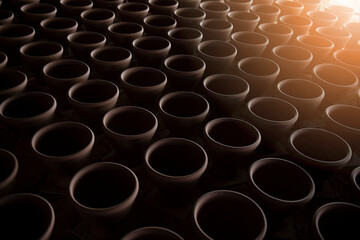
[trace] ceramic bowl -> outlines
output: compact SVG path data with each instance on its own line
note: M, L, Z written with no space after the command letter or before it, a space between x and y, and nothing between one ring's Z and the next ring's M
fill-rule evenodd
M293 34L293 30L289 27L282 24L276 23L263 23L258 26L258 31L259 33L264 35L265 36L269 39L269 42L266 49L265 48L265 53L267 57L271 57L271 52L273 48L280 45L284 45L288 44Z
M77 21L81 21L81 16L80 16L83 11L90 9L93 7L93 2L90 0L60 0L58 4L59 4L59 9L64 16L68 17L73 18Z
M119 5L118 6L117 15L119 19L125 22L131 22L142 23L144 18L148 15L149 11L149 7L147 4L139 2L127 2Z
M40 22L40 31L42 32L43 36L52 41L56 41L62 44L63 46L67 44L67 36L72 33L76 32L78 28L78 24L77 21L71 18L61 17L56 17L52 18L46 19Z
M346 23L350 21L353 17L355 14L355 9L348 6L342 5L333 4L329 4L324 7L324 9L325 11L330 12L334 14L338 17L338 19L335 25L339 27L342 27L344 23Z
M330 40L334 43L334 46L333 51L346 47L352 36L351 32L348 31L344 29L342 29L335 27L318 27L315 31L316 34L321 36Z
M252 12L236 11L230 11L227 16L227 20L233 24L234 28L233 27L233 32L246 31L254 31L260 20L260 16Z
M145 31L149 36L153 35L154 36L167 37L167 35L168 31L175 28L177 24L177 22L173 17L165 15L155 14L154 15L150 15L144 18L143 23Z
M114 23L115 18L115 14L113 11L106 9L100 8L96 8L94 9L89 9L84 11L80 14L81 20L83 24L88 31L92 31L99 32L103 34L107 32L108 25L109 26Z
M0 49L7 54L18 55L19 48L23 45L32 41L35 35L35 29L29 25L14 23L11 24L8 24L1 27L0 30Z
M140 24L132 22L116 22L108 27L108 31L109 39L111 40L114 45L124 47L131 49L131 44L133 40L142 36L144 32L144 29Z
M204 38L203 36L204 41L209 40L215 40L228 41L230 40L230 36L233 29L233 24L230 22L223 19L206 19L202 21L201 20L199 29L203 34Z
M275 0L273 4L280 9L280 17L286 15L300 15L304 8L304 6L301 2L288 0Z
M0 25L2 25L11 24L13 21L14 17L14 13L9 10L5 9L0 9Z
M19 93L24 91L26 87L28 82L28 78L27 77L24 73L17 70L9 69L1 69L0 72L0 78L2 79L0 83L0 101L2 101L11 96L19 94Z
M206 15L206 13L202 10L198 8L195 8L186 7L182 8L178 8L178 9L174 11L174 15L173 16L176 21L177 21L177 26L182 27L186 27L198 29L199 27L200 22L205 19Z
M41 21L45 19L51 18L56 16L57 12L57 8L54 5L46 3L30 3L22 6L20 9L23 20L29 24L35 26L33 27L38 27Z
M4 149L0 149L0 155L1 163L0 161L1 169L2 169L0 175L0 196L8 195L12 190L14 188L19 167L17 158L14 154L9 151Z
M312 20L309 18L304 16L288 15L284 15L279 18L279 22L283 24L292 28L293 32L293 39L300 35L304 35L308 34L313 24Z
M149 0L148 2L151 14L160 14L165 15L172 16L174 12L178 7L179 3L177 0Z
M194 54L196 51L197 47L203 39L203 33L199 30L193 28L183 27L179 27L168 31L168 35L167 37L171 44L171 49L174 55L175 54Z
M227 4L230 8L231 11L238 11L249 12L251 6L253 2L253 0L225 0L225 4Z
M360 65L358 60L360 59L360 50L350 49L339 49L333 53L333 63L342 66L351 71L360 79Z
M173 231L165 228L152 226L148 226L150 227L144 227L136 229L126 234L121 240L139 240L143 238L163 239L164 238L170 240L183 240L183 238L179 235Z
M257 14L260 18L259 24L266 23L274 23L276 22L278 18L280 13L280 9L277 7L270 4L271 5L265 4L253 4L250 9L252 13L253 13Z
M258 57L262 56L266 48L269 43L269 39L264 35L260 33L254 32L244 31L240 31L242 32L236 32L231 35L231 43L236 47L238 51L236 59L238 61L247 57Z
M308 17L312 20L313 24L311 28L311 32L314 33L317 28L320 27L330 27L334 26L337 21L338 21L338 17L334 14L330 12L326 11L316 10L312 10L306 13L307 18Z
M201 1L199 8L205 12L206 14L206 19L226 19L226 17L229 11L230 11L230 7L224 3L220 1L203 1L202 3Z

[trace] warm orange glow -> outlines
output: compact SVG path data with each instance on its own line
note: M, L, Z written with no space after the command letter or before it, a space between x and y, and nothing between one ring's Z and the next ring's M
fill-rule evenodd
M358 0L330 0L329 3L332 4L336 4L350 7L354 9L355 9L356 13L359 14L360 12L360 1Z

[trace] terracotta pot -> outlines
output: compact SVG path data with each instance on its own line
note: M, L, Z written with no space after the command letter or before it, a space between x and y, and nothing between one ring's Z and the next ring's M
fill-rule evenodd
M334 26L337 21L338 21L338 17L334 14L330 12L317 10L312 10L306 13L307 18L308 17L312 20L313 24L311 28L311 33L313 34L318 27L330 27Z
M250 9L251 5L253 2L253 0L226 0L223 2L229 6L231 11L239 11L248 12Z
M68 94L68 99L73 108L82 116L85 121L91 121L96 120L97 123L103 117L105 113L114 108L117 102L119 95L119 91L118 87L114 84L108 81L98 79L94 79L78 83L74 85L69 89Z
M212 170L215 175L221 178L227 179L231 179L236 177L240 169L246 169L249 163L249 158L259 145L261 140L261 135L256 127L246 121L234 118L216 118L216 119L209 121L206 125L204 129L205 142L210 158L213 163Z
M358 79L355 74L343 67L328 63L325 63L317 65L313 68L312 75L312 80L323 88L325 92L325 96L324 103L326 106L334 103L349 96L353 92L355 92L358 84Z
M52 176L54 183L60 187L67 187L72 177L78 169L88 164L95 140L95 136L91 129L82 123L69 121L64 121L62 122L58 122L47 125L37 131L33 136L31 140L31 147L35 155L48 169Z
M164 138L150 145L145 154L145 165L151 180L156 184L159 200L168 205L173 206L177 206L187 202L194 187L207 168L208 160L205 150L198 143L182 138ZM169 161L171 158L171 164Z
M351 145L353 152L359 152L360 150L359 142L360 138L360 127L359 123L360 115L360 108L354 106L342 104L336 104L326 108L325 113L325 120L327 124L327 128L331 131L337 134L343 138Z
M278 16L291 15L300 15L304 8L304 6L301 2L288 0L277 0L275 1L274 2L274 6L278 7L280 10L280 15Z
M90 69L88 65L81 61L73 59L61 59L50 62L43 67L42 75L45 82L51 89L53 91L60 97L65 95L70 87L76 83L80 82L85 81L89 78L90 73ZM64 71L65 68L68 71Z
M108 34L110 39L114 45L129 48L130 50L132 41L142 36L144 32L144 29L140 24L132 22L116 22L108 27Z
M228 13L227 18L228 21L233 24L234 27L233 32L246 31L254 31L260 20L260 16L252 12L236 11L232 11Z
M253 1L252 5L263 4L268 5L272 5L274 1L275 0L253 0Z
M325 11L330 12L334 14L338 17L338 19L335 25L339 27L342 27L343 25L351 20L355 14L355 9L352 8L347 6L342 5L330 4L329 4L324 7L324 9Z
M199 30L203 33L204 39L203 37L204 41L209 40L215 40L228 41L230 40L230 36L232 32L233 28L233 24L232 23L222 19L207 19L200 22L200 26Z
M230 66L233 62L237 54L237 49L231 44L224 41L216 40L208 40L200 43L197 49L197 54L206 64L206 70L204 75L207 76L218 73L225 73Z
M281 80L289 78L297 78L303 74L308 67L312 61L313 55L310 51L305 48L294 45L280 45L273 48L272 53L272 59L277 62L280 68L280 75L278 79Z
M160 99L159 103L160 115L165 125L170 130L170 134L177 136L186 137L190 137L194 135L197 130L198 130L205 119L209 111L209 105L206 99L200 95L193 92L179 91L177 92L172 92L165 95Z
M178 8L194 8L194 9L199 7L201 0L178 0L179 4Z
M36 41L38 42L33 42L23 45L20 49L20 55L23 61L30 69L36 73L40 73L44 65L50 62L61 58L64 52L63 48L59 43L50 41Z
M31 132L49 123L53 119L57 105L55 98L48 94L43 92L25 92L11 97L2 102L0 106L0 117L8 126L21 133L26 132Z
M267 229L267 221L264 213L258 204L250 198L244 194L228 190L216 190L205 194L196 201L193 212L193 217L194 225L200 239L208 240L213 239L233 238L252 239L264 239Z
M127 2L122 4L118 5L118 9L117 14L119 18L120 19L125 22L131 22L142 23L144 18L148 15L149 11L149 8L146 4L138 2Z
M360 55L360 50L350 49L339 49L333 53L333 62L338 65L342 66L351 71L360 79L360 61L359 63Z
M307 119L312 119L314 114L315 114L325 96L325 92L321 86L317 84L312 81L304 79L286 79L278 83L276 88L278 97L279 97L289 102L294 105L299 112L299 120L303 121Z
M130 232L124 236L121 240L139 240L145 238L154 239L158 239L179 240L184 240L181 236L174 232L168 229L160 227L156 227L150 226L152 227L145 227L139 228Z
M75 208L90 228L95 237L100 238L116 236L121 228L123 219L129 214L139 192L139 183L137 177L133 171L126 167L120 164L109 162L99 162L87 166L78 171L71 180L69 187L70 198Z
M101 77L109 80L113 82L117 82L122 72L129 67L132 59L132 55L130 51L125 48L114 46L106 46L104 47L100 47L93 50L90 54L90 60L94 69L99 75Z
M81 19L80 14L84 11L92 8L93 6L93 2L90 0L60 0L59 3L59 10L60 8L62 14L67 17L73 18L77 21L81 21Z
M154 67L158 68L163 62L169 53L171 47L171 43L166 39L162 37L154 36L144 36L134 40L132 43L132 51L137 61L140 66L147 66Z
M331 172L341 168L348 163L352 156L352 150L346 141L339 136L329 131L319 128L302 128L292 132L289 139L290 143L288 150L292 159L306 167L308 167ZM320 176L312 175L315 180Z
M346 47L349 48L359 49L358 48L357 43L360 39L360 23L358 22L349 22L344 24L343 29L349 31L352 35L352 36Z
M177 26L182 27L186 27L198 29L199 27L200 22L205 19L206 15L206 14L203 10L196 8L192 8L188 7L190 8L178 8L178 9L174 11L174 18L177 22ZM191 2L195 2L196 1L190 0ZM181 1L178 3L181 4Z
M40 22L41 30L40 30L47 39L52 41L56 41L64 45L67 43L67 36L72 33L76 32L78 28L78 24L75 20L71 18L59 17L55 17L53 18L47 19Z
M258 33L254 32L242 31L241 32L237 32L232 34L231 37L231 43L236 47L238 51L236 59L236 61L238 61L247 57L261 57L264 52L269 42L269 40L265 35Z
M14 187L17 175L19 166L18 165L18 161L15 155L12 153L4 149L0 149L0 156L1 160L0 164L2 169L0 175L0 196L7 195L9 194Z
M105 34L107 31L108 26L109 26L114 23L115 18L115 14L113 11L106 9L98 8L94 8L96 9L89 9L84 11L80 14L81 20L87 30L90 31L101 32L99 33Z
M311 19L307 17L302 16L288 15L284 15L279 18L279 22L285 25L290 27L293 31L293 36L291 37L295 40L297 36L301 35L305 35L308 34L313 24Z
M301 167L291 161L279 158L263 158L258 160L251 165L249 170L250 178L250 186L259 203L267 209L267 217L271 219L272 218L281 217L278 215L288 214L302 207L311 201L315 193L315 185L310 175Z
M332 202L323 205L317 209L313 216L312 224L314 233L316 239L326 239L347 238L351 238L357 235L357 227L356 222L360 214L360 207L354 204L343 202Z
M164 73L159 70L154 68L144 67L134 67L126 70L122 72L120 79L120 83L129 99L132 104L144 107L150 107L159 98L163 91L166 85L167 81L167 77Z
M176 90L186 90L190 91L194 89L202 78L205 71L206 66L204 61L200 58L192 55L174 55L165 59L163 69L164 73L168 76L168 80L172 87Z
M10 11L6 9L0 9L0 25L12 24L11 23L13 22L14 16L13 12Z
M262 96L272 85L274 83L280 72L280 68L278 64L272 60L267 58L259 57L247 57L239 61L237 66L239 71L238 70L238 75L242 78L248 83L250 87L250 91L247 97L249 99L256 97ZM260 68L257 66L263 66Z
M200 3L200 7L198 7L206 13L206 18L204 19L226 19L226 17L229 11L230 11L230 7L224 3L223 2L213 1L204 1Z
M163 15L151 15L144 18L144 25L145 31L147 35L151 35L163 37L167 37L167 35L168 31L175 28L177 24L176 20L173 18L169 16Z
M303 10L301 14L306 16L307 12L315 10L319 10L321 6L322 2L321 0L296 0L294 1L300 2L304 6Z
M23 24L9 24L2 26L0 29L0 48L4 53L17 56L20 47L23 45L32 41L35 35L35 29L30 26Z
M44 3L30 3L25 5L24 5L20 8L21 12L21 15L24 21L34 26L34 27L38 27L41 21L50 18L55 17L57 13L57 8L54 6L50 4Z
M258 32L262 34L268 38L269 42L266 48L264 53L267 57L271 57L271 53L273 48L280 45L284 45L288 44L293 34L293 30L289 27L282 24L276 23L264 23L258 26Z
M118 11L117 10L118 5L122 4L125 1L123 0L95 0L93 1L96 8L101 8L108 9L114 12Z
M149 0L149 4L150 12L153 14L160 14L165 15L172 16L174 12L178 7L179 3L177 0Z
M216 74L207 77L203 80L203 84L205 91L206 95L213 105L228 116L231 116L241 106L249 92L249 84L243 79L239 77L234 75L224 74Z
M352 34L348 31L344 29L340 29L336 27L319 27L315 30L316 34L317 34L332 41L334 43L334 47L333 51L340 49L345 47L350 40L352 36Z
M203 38L203 33L197 29L185 27L179 27L168 31L168 40L170 41L171 45L171 49L174 54L193 54L196 50L198 45L199 45Z
M356 167L351 171L350 178L350 182L352 186L352 190L356 199L360 199L360 167Z
M75 32L68 35L67 38L67 42L71 51L74 55L77 58L83 61L88 62L90 58L90 55L91 51L97 48L105 46L106 41L106 37L103 35L99 33L91 31L78 31L80 32Z
M254 4L254 2L250 9L253 13L257 14L260 18L259 24L266 23L275 23L277 20L280 13L280 9L277 7L272 5L262 4Z
M0 52L0 69L1 69L5 68L8 62L8 58L6 54L2 52Z
M290 103L286 101L279 98L271 97L258 97L250 100L247 105L247 109L248 111L247 115L249 122L253 124L260 131L262 138L262 142L265 146L271 150L277 150L277 144L284 139L286 139L295 123L297 122L299 115L297 109Z
M103 129L106 135L110 140L115 149L121 153L129 153L141 151L145 149L148 146L156 131L158 126L158 121L154 114L144 108L132 106L121 106L113 109L106 113L103 119L102 123Z
M19 94L19 93L24 91L27 85L28 79L26 75L24 73L17 70L7 69L3 69L1 70L0 71L0 80L1 78L0 85L0 101L2 101L11 96Z
M50 203L45 199L39 195L24 193L19 193L17 194L8 195L0 199L0 222L4 229L2 231L2 236L17 239L37 239L46 240L50 239L55 223L55 213Z

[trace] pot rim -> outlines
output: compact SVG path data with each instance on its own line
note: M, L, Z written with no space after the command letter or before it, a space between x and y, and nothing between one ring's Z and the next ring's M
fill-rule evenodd
M325 96L325 92L323 88L318 84L314 82L307 79L297 78L293 78L289 79L285 79L281 81L277 84L277 90L286 96L293 99L304 101L308 102L316 100L322 100ZM290 82L291 81L305 82L313 85L318 87L320 89L321 93L319 96L310 98L303 98L297 97L290 95L285 92L281 90L282 85L286 84L286 83Z
M316 78L325 83L330 85L333 86L344 88L355 87L357 86L359 81L357 76L351 71L346 68L335 64L329 63L323 63L315 66L312 71L312 74L316 76ZM347 72L351 75L352 75L355 80L352 84L342 85L336 84L325 80L321 77L318 75L317 70L322 67L324 67L325 66L332 66L336 68L342 69L342 70Z
M338 121L332 117L331 113L335 110L340 108L341 109L345 109L343 108L358 110L360 113L360 107L352 106L353 105L341 104L336 104L328 106L325 110L325 116L333 122L337 124L346 129L360 133L360 128L356 128L348 126Z
M15 179L18 172L19 166L17 158L13 153L5 149L1 148L0 147L0 152L1 152L8 156L9 160L10 158L12 162L13 160L14 166L14 167L10 173L6 178L1 181L0 182L0 190L3 188L7 188L5 187Z
M226 97L231 96L239 96L246 95L249 93L250 89L248 82L242 78L238 76L230 74L214 74L209 76L208 76L202 81L204 88L208 90L210 92L217 95ZM246 88L243 92L232 94L224 94L216 92L208 88L207 84L208 86L209 81L214 81L214 77L215 78L222 76L230 78L237 79L245 84Z

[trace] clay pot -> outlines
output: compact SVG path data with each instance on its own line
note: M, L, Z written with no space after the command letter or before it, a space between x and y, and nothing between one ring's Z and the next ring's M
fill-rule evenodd
M327 128L331 131L337 134L343 138L349 143L352 148L353 152L359 152L360 150L359 142L360 138L360 127L359 123L360 117L360 108L354 106L342 104L338 104L327 107L325 111L325 120L327 124Z
M69 89L68 94L68 99L73 108L82 116L85 121L91 121L91 123L94 119L97 123L103 117L105 113L114 108L117 102L119 95L119 91L118 87L114 84L108 81L98 79L94 79L78 83L74 85Z
M273 48L280 45L284 45L288 44L293 34L293 30L289 27L282 24L276 23L264 23L260 25L259 24L258 31L259 33L264 35L265 36L269 39L269 42L265 50L265 55L269 57L271 57L271 53Z
M118 9L117 14L120 20L121 20L125 22L131 22L142 23L144 18L148 15L149 11L149 8L146 4L138 2L129 2L118 5Z
M139 240L145 238L154 239L158 239L179 240L184 240L181 236L174 232L168 229L160 227L156 227L150 226L152 227L145 227L139 228L130 232L124 236L121 240Z
M350 181L352 186L352 190L356 199L360 199L360 167L355 167L351 172L350 177Z
M274 83L280 72L280 68L278 64L272 60L267 58L259 57L247 57L239 61L237 66L239 71L238 70L238 75L242 78L248 83L250 87L250 91L247 97L249 99L256 97L262 96L272 85ZM263 66L260 68L257 66Z
M253 4L250 9L253 13L257 14L260 18L259 24L266 23L275 23L277 20L280 13L280 9L277 7L272 5L262 4Z
M249 158L259 145L261 140L261 135L256 127L246 121L234 118L216 118L216 119L209 121L206 125L204 129L205 142L210 158L213 163L212 170L215 175L221 178L227 179L231 179L236 177L240 169L246 169L249 163Z
M312 119L314 114L319 107L321 103L325 96L325 92L321 86L311 81L304 79L286 79L278 83L276 88L278 97L279 97L289 102L294 105L299 112L299 120L303 121L307 119Z
M197 54L206 64L206 70L204 75L207 76L218 73L225 73L230 66L233 62L237 54L237 49L231 44L224 41L216 40L208 40L200 43L197 49Z
M351 71L360 79L360 61L359 63L360 55L360 50L350 49L339 49L333 53L333 62L338 65L342 66Z
M226 114L227 116L231 116L241 106L249 92L249 84L243 79L239 77L234 75L224 74L217 74L206 77L203 81L203 85L205 90L206 96L210 99L212 104L222 112Z
M137 177L132 170L120 164L109 162L99 162L87 166L78 171L71 180L69 187L70 199L77 211L88 225L94 236L98 238L115 237L121 228L124 219L129 214L139 192L139 183Z
M139 65L144 66L156 67L157 69L161 65L169 53L171 47L171 43L166 39L162 37L154 36L144 36L134 40L132 43L132 51Z
M82 123L69 121L63 121L50 124L38 130L33 136L31 140L31 147L35 155L48 169L52 176L54 183L60 187L67 187L72 177L78 169L88 164L95 140L95 136L91 129Z
M334 26L337 21L338 21L338 17L334 14L330 12L317 10L313 10L306 13L307 17L308 17L312 20L313 24L311 30L312 33L314 33L317 28L320 27L330 27Z
M140 24L132 22L116 22L108 27L108 34L110 39L114 45L129 48L131 48L131 44L133 40L142 36L144 32L144 29Z
M5 68L8 62L8 58L6 54L2 52L0 52L0 69L1 69Z
M6 5L14 9L15 12L16 10L16 12L20 10L21 6L22 6L29 3L38 3L41 1L39 0L10 0L5 2L7 2L7 4Z
M360 39L360 23L358 22L349 22L344 24L343 29L349 31L352 35L352 36L346 47L349 48L359 49L358 48L357 43Z
M253 124L260 132L262 137L262 143L270 150L277 150L277 143L287 138L292 128L297 121L299 116L297 109L290 103L286 101L279 98L271 97L259 97L251 99L246 106L248 111L247 115L249 122Z
M148 0L149 4L150 12L153 14L160 14L165 15L172 16L174 12L178 7L179 3L177 0Z
M203 33L204 37L204 41L209 40L215 40L228 41L230 40L230 36L232 32L233 28L233 24L232 23L222 19L207 19L200 22L200 26L199 30Z
M313 24L311 19L307 17L302 16L288 15L284 15L279 18L279 22L285 25L290 27L293 31L293 36L291 37L295 40L297 36L302 35L307 35L309 32Z
M338 17L338 19L335 25L339 27L342 27L343 25L351 20L355 14L355 9L352 8L347 6L342 5L330 4L329 4L324 7L324 9L325 11L330 12L334 14Z
M317 65L313 68L312 75L312 80L323 88L325 92L325 96L324 103L326 106L334 103L349 96L353 92L355 92L358 84L358 79L355 74L343 67L328 63L325 63Z
M352 156L352 151L348 143L341 137L329 131L319 128L302 128L292 132L289 139L290 143L288 150L292 159L305 167L312 169L317 169L323 171L329 171L331 172L341 168L348 163ZM320 174L316 175L315 174L311 176L316 180Z
M11 96L19 94L19 93L24 91L27 85L28 80L27 76L23 73L17 70L9 69L1 69L0 72L0 80L1 78L0 85L0 102Z
M102 123L103 129L106 135L110 140L115 149L121 153L127 153L138 152L144 150L149 144L155 133L158 126L158 121L154 114L144 108L132 106L121 106L113 109L106 113L103 119Z
M253 1L252 5L263 4L268 5L272 5L274 0L253 0Z
M46 240L50 239L55 223L55 213L50 203L45 199L39 195L24 193L19 193L17 194L8 195L0 199L0 222L4 229L2 231L2 236L6 238L25 239L33 240L37 239Z
M13 188L15 184L16 179L18 172L18 161L15 155L12 153L4 149L0 149L0 159L1 159L0 163L1 167L0 180L0 196L7 195Z
M269 42L269 40L265 35L258 33L254 32L242 31L241 32L237 32L232 34L231 37L231 43L236 47L238 51L236 59L237 62L241 59L248 57L261 57L264 52Z
M0 49L5 53L8 55L17 55L20 47L23 45L32 41L35 35L35 29L30 26L23 24L9 24L2 26L0 29Z
M278 16L291 15L300 15L304 8L304 6L301 2L288 0L277 0L275 1L274 2L274 6L278 7L280 10L280 15Z
M164 73L168 76L168 80L172 87L176 90L186 90L190 91L193 90L201 79L205 71L206 66L204 61L200 58L192 55L174 55L165 59L163 69Z
M288 214L300 208L310 202L315 193L315 185L310 175L302 168L293 162L279 158L264 158L259 160L258 160L251 165L249 170L250 180L250 186L254 194L259 201L267 210L268 218L275 218L283 214Z
M36 73L40 73L44 65L50 62L61 58L64 52L63 48L59 43L50 41L36 41L38 42L33 42L23 45L20 49L20 55L23 61L26 65L30 67L30 69Z
M0 9L0 25L12 24L10 23L12 23L14 18L14 14L10 11L6 9Z
M62 14L67 17L73 18L77 21L81 21L81 17L80 14L84 11L92 8L93 6L93 2L90 0L60 0L59 3L59 10L60 8Z
M177 136L185 137L189 137L193 136L200 127L202 123L205 119L209 111L209 105L206 99L200 95L193 92L179 91L177 92L172 92L165 95L160 99L159 103L160 115L165 125L170 130L170 134Z
M168 32L168 40L170 41L171 45L172 52L175 54L193 54L196 50L198 45L199 45L203 38L203 33L197 29L185 27L180 27L173 29Z
M55 18L50 18L42 21L41 23L40 21L41 31L43 34L47 39L52 41L56 41L62 44L63 45L65 45L67 41L67 36L72 33L76 32L78 28L78 24L75 20L71 18L59 17L53 17Z
M55 93L57 95L61 97L66 95L69 88L73 85L79 82L86 81L89 77L90 73L90 69L88 65L81 61L73 59L61 59L50 62L43 67L42 75L45 82ZM63 70L66 69L66 71Z
M334 43L334 47L333 51L340 49L345 47L350 40L352 36L352 34L348 31L344 29L340 29L336 27L319 27L315 30L316 34L317 34L332 41Z
M50 4L44 3L30 3L25 5L24 5L20 8L21 12L21 15L24 21L34 26L34 27L38 27L41 21L50 18L55 17L57 13L57 8L54 6Z
M48 94L43 92L25 92L11 97L2 102L0 106L0 118L10 127L16 131L22 133L27 132L31 132L51 122L54 116L57 105L55 98Z
M126 70L122 72L120 79L120 83L126 94L130 100L132 104L144 107L148 107L152 105L159 98L165 87L167 82L167 77L164 73L159 70L154 68L144 67L134 67Z
M145 154L145 165L151 180L156 184L159 200L167 205L174 206L179 206L188 201L194 187L207 168L208 160L205 150L198 143L182 138L164 138L150 145Z
M193 8L195 9L199 7L201 0L178 0L179 4L178 8Z
M223 2L215 1L204 1L200 3L200 9L204 11L206 14L206 19L226 19L227 15L230 10L230 7L224 3Z
M89 9L82 12L80 16L82 22L87 30L90 31L101 32L99 33L105 34L107 31L108 26L109 26L114 23L115 18L115 14L113 11L106 9L98 8L94 8L96 9Z
M319 10L321 6L322 2L321 0L296 0L294 1L300 2L304 6L303 10L301 14L306 15L307 12L315 10Z
M280 75L278 79L281 80L291 78L297 78L303 74L310 64L313 58L313 54L305 48L294 45L280 45L273 48L272 53L272 59L277 62L280 68Z
M80 32L75 32L68 35L67 38L67 42L71 51L74 55L77 58L83 61L88 62L90 58L90 55L91 51L97 48L105 46L106 41L106 37L103 35L99 33L91 31L78 31Z
M317 209L313 216L312 224L314 233L316 239L335 239L339 238L348 239L352 238L357 235L357 227L356 222L360 215L360 207L354 204L343 202L332 202L323 205Z
M225 0L225 4L227 4L230 8L231 11L239 11L248 12L250 9L251 5L253 2L253 0Z
M97 48L91 52L90 56L90 60L94 69L99 75L101 77L109 80L113 82L117 82L122 72L129 67L132 59L132 55L130 51L125 48L114 46L107 46L103 47Z
M260 20L260 17L256 14L252 12L236 11L232 11L228 13L227 18L228 21L233 24L233 32L246 31L254 31Z
M213 239L233 238L250 239L264 239L267 229L267 221L264 212L256 202L244 194L228 190L216 190L205 194L196 201L193 212L193 219L196 230L200 239L208 240Z
M167 37L167 35L168 31L175 28L177 24L176 20L173 18L169 16L163 15L151 15L144 18L144 25L145 31L147 35L151 35L163 37Z
M98 8L108 9L114 12L118 11L117 10L118 5L122 4L125 1L123 0L94 0L94 5L97 9Z
M198 29L200 25L200 22L204 20L206 16L206 14L203 10L196 8L178 8L178 9L174 11L174 18L177 22L177 26L182 27L186 27ZM189 2L191 1L196 2L192 0L191 0ZM178 3L181 4L181 1Z

